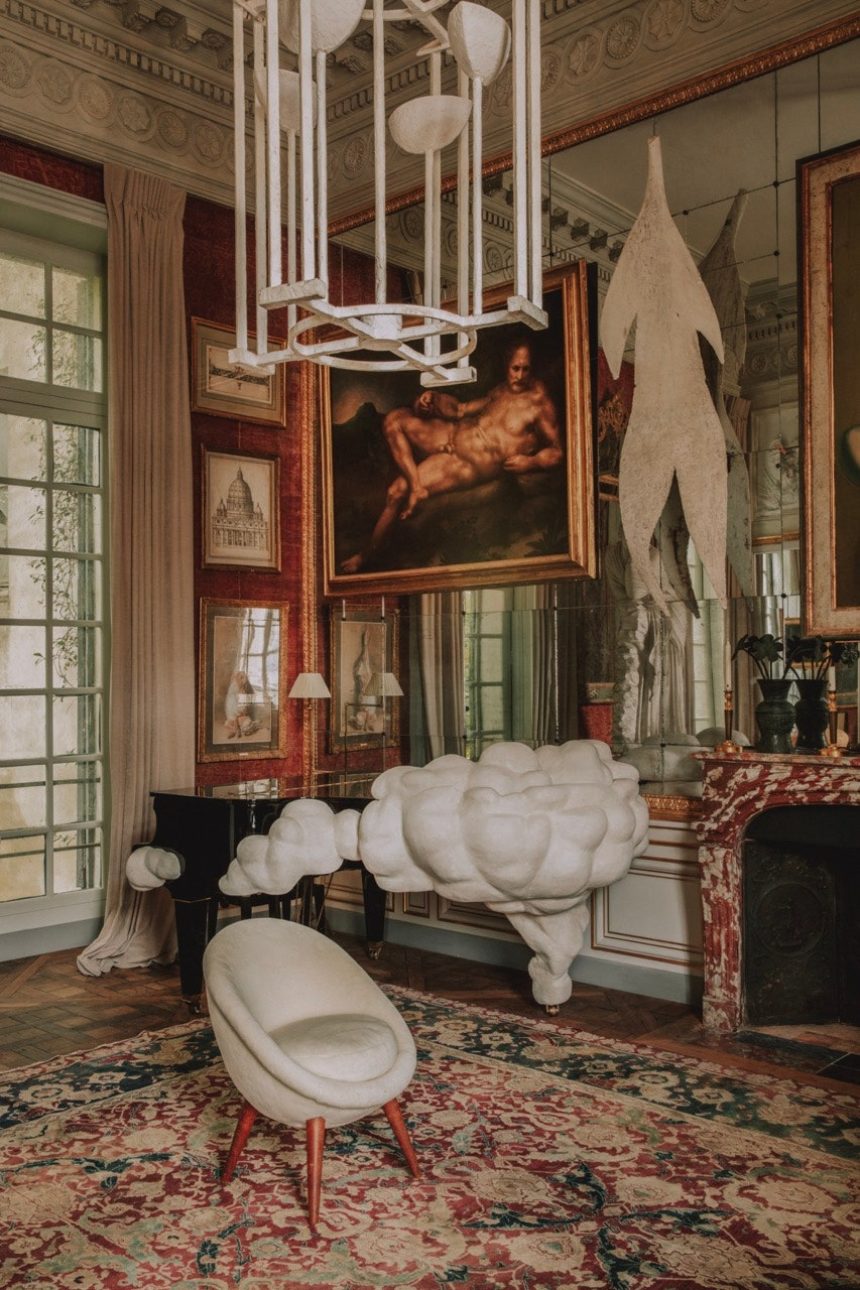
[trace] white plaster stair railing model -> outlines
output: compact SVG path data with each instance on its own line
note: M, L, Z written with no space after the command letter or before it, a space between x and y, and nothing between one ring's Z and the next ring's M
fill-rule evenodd
M227 895L239 897L259 892L277 894L291 889L301 877L335 872L343 860L360 860L384 890L403 892L432 891L457 902L480 902L506 916L535 954L529 964L534 1000L553 1011L571 996L570 965L582 946L591 891L619 880L648 843L648 809L638 790L638 771L628 764L613 760L609 748L600 741L581 740L532 749L521 743L498 743L487 748L476 763L454 754L437 758L424 767L398 766L385 771L372 783L372 801L363 811L345 810L335 813L325 803L304 799L287 804L267 835L243 838L219 888Z
M144 845L136 848L129 855L126 862L126 876L130 886L137 891L147 891L163 885L167 881L175 880L181 876L184 865L182 857L175 851L150 845Z

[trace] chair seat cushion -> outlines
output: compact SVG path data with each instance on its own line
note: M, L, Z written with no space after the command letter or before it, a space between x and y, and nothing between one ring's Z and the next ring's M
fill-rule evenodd
M302 1020L276 1030L271 1036L286 1055L312 1074L345 1081L363 1081L379 1077L390 1069L398 1055L397 1041L391 1028L382 1021L369 1015L353 1014L337 1014Z

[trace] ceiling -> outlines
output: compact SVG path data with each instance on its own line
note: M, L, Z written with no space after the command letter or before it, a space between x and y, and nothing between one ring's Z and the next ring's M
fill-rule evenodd
M232 205L232 0L11 0L0 0L0 119L9 135L92 161L113 160L158 173L196 194ZM542 93L544 133L556 133L781 42L805 40L807 31L858 19L854 0L542 0ZM330 211L334 219L373 205L370 57L366 30L361 29L331 60L329 177ZM392 105L426 91L427 63L412 57L421 33L398 21L388 24L387 101ZM510 148L510 85L505 72L486 94L486 156L499 155ZM390 145L390 196L421 186L421 159L407 159ZM505 12L509 0L491 0Z

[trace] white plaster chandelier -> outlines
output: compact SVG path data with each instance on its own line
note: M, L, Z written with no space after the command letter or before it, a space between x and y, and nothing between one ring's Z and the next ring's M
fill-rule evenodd
M548 325L542 304L540 144L540 0L511 0L511 24L487 6L462 0L449 13L446 27L434 14L447 0L241 0L234 0L234 62L236 213L236 346L230 360L253 367L304 359L332 367L379 371L418 370L423 386L444 385L475 379L469 361L479 329L518 321L536 329ZM373 121L375 244L375 293L374 300L353 306L336 305L330 298L328 264L326 58L353 36L361 23L369 23L373 54ZM514 289L502 307L485 308L483 287L482 146L482 94L511 57ZM387 300L386 195L386 127L401 150L424 157L425 199L423 303L401 304ZM385 23L407 19L424 28L430 39L414 56L429 63L429 91L386 113ZM455 302L443 308L441 296L441 150L457 142L457 265ZM249 169L255 178L256 349L250 349L247 304L246 185ZM246 148L245 31L249 22L253 33L253 150ZM283 348L269 348L267 312L287 309L287 338ZM443 58L450 52L457 64L457 93L442 93ZM282 45L297 58L298 72L280 67ZM286 266L282 261L282 223L286 230Z

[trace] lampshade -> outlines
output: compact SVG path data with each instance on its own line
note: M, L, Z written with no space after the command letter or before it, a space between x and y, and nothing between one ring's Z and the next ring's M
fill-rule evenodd
M331 693L322 675L317 672L301 672L297 676L289 692L288 698L315 699L331 698Z
M395 675L390 672L373 673L364 691L365 695L371 697L394 697L403 695L403 691Z

